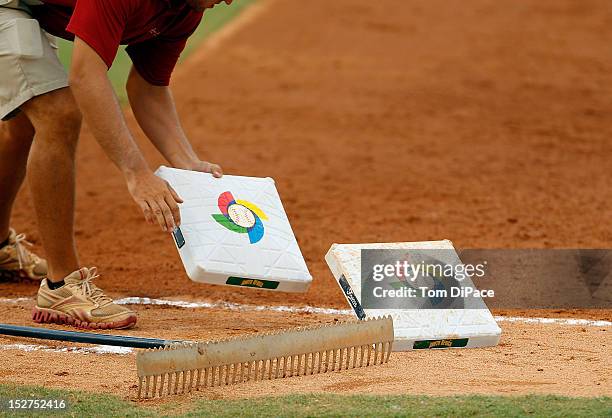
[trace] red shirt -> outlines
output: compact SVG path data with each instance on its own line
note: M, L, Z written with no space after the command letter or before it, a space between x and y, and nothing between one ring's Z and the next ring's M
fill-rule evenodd
M93 48L110 68L113 62L120 44L128 44L126 50L139 74L151 84L165 86L169 84L171 74L181 53L185 47L187 39L196 29L202 18L202 13L191 9L184 0L43 0L45 5L32 7L34 16L38 19L42 27L52 34L70 40L77 36Z

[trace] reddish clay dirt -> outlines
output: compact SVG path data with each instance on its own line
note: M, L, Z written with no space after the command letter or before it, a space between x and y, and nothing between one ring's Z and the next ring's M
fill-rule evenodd
M478 393L501 394L548 393L570 396L593 396L612 395L612 369L609 352L610 328L554 325L504 323L500 324L504 332L501 345L491 348L464 350L421 350L393 354L388 365L289 379L255 382L227 387L207 389L192 395L180 396L181 401L196 397L212 399L329 392L337 393L455 395ZM133 355L124 356L53 352L28 352L14 349L0 351L0 381L21 384L42 384L48 386L113 393L131 398L137 397L136 367ZM250 313L220 310L194 310L149 307L140 309L141 326L130 331L131 335L197 340L256 333L307 324L330 323L343 317L266 312ZM0 305L0 314L6 314L15 320L15 309ZM0 344L19 344L23 340L2 338ZM51 347L61 348L66 345L50 343ZM32 306L33 301L21 305L26 309Z
M344 301L322 257L333 242L378 242L450 239L460 248L608 248L612 240L611 193L612 113L612 5L608 0L506 1L487 0L414 2L349 0L295 2L276 0L257 18L227 38L213 53L197 53L180 68L172 83L185 127L200 155L223 165L226 173L273 177L314 278L310 291L303 296L194 284L187 279L170 238L146 224L129 197L121 177L86 130L83 134L79 153L77 235L83 265L98 265L103 275L99 283L113 295L218 300L255 304L288 304L345 307ZM212 392L209 396L239 396L299 391L433 393L553 393L580 395L611 394L609 329L515 324L503 323L502 345L492 349L398 354L386 368ZM133 368L130 357L88 356L87 363L108 371L113 378L103 382L93 375L88 378L77 355L10 352L0 357L0 381L61 386L126 393ZM241 315L215 310L142 309L138 335L202 338L324 320L317 316L273 314ZM30 199L24 190L16 206L14 226L39 241ZM0 284L1 297L33 296L37 287L32 284ZM3 321L29 324L25 306L0 306ZM153 167L162 162L128 117ZM524 312L530 315L580 317L582 312ZM61 362L71 378L55 378L49 367ZM610 311L588 311L586 318L610 319ZM27 374L42 358L47 366ZM436 382L426 388L416 383L425 381Z

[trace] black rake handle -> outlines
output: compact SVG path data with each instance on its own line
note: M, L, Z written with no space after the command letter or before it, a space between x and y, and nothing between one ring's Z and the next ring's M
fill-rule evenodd
M157 348L166 346L174 343L178 343L183 341L168 340L127 336L114 335L72 331L56 330L35 327L0 324L0 335L61 341L82 343L134 348Z

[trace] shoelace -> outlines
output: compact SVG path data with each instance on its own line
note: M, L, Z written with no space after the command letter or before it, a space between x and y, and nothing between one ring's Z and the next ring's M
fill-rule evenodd
M15 236L15 242L14 246L15 246L20 269L23 269L25 265L29 264L33 261L37 261L35 257L24 245L24 244L28 246L32 246L33 244L26 240L25 234L21 233Z
M87 276L77 285L84 296L88 297L101 306L112 302L112 299L104 294L104 292L94 284L93 285L92 281L100 276L97 272L97 267L90 267Z

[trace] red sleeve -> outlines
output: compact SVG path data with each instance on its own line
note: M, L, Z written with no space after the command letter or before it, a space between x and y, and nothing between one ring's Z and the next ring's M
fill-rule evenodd
M186 44L187 39L175 40L152 39L147 41L127 46L126 50L139 74L148 82L153 85L161 86L165 86L169 85L170 79L179 57Z
M75 8L71 19L67 27L67 31L80 38L96 51L110 69L117 52L127 20L131 12L131 6L133 2L129 0L77 0Z

